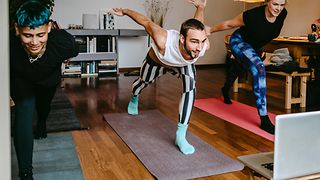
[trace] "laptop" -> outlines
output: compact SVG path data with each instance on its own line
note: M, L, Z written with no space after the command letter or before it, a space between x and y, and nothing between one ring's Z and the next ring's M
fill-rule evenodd
M275 141L274 144L274 152L269 152L247 155L238 157L238 159L251 169L269 179L273 179L277 180L294 178L317 174L320 174L320 111L315 111L313 112L308 112L278 115L276 117Z

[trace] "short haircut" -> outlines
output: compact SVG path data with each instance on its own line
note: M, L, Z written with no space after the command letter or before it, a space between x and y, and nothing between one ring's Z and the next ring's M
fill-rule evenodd
M50 19L51 13L49 9L45 6L40 3L40 2L32 0L33 1L28 1L20 6L15 15L15 21L18 27L28 27L32 29L33 29L48 23Z
M193 18L187 20L183 23L182 23L180 31L180 35L181 33L185 38L189 29L194 29L203 31L205 28L204 24L198 20Z

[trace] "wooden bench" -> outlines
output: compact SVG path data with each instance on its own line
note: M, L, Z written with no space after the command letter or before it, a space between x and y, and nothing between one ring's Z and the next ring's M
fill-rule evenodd
M308 77L312 74L308 73L303 73L295 72L291 73L279 72L267 72L267 74L272 74L282 76L284 76L286 81L285 86L285 109L291 109L291 105L294 104L300 104L300 107L306 107L306 95L307 83ZM292 88L293 90L293 77L299 77L300 81L299 86L300 84L299 91L299 97L293 97ZM238 89L241 88L250 89L251 87L250 83L247 82L239 83L237 78L233 85L233 92L238 92Z

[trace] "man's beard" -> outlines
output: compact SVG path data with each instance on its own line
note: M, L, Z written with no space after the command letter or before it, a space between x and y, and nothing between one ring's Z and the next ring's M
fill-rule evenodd
M188 55L193 59L196 57L193 57L192 52L187 48L186 44L186 40L184 40L184 48Z
M192 51L187 48L186 44L186 40L184 40L184 48L188 55L193 59L199 57L196 55L194 56L192 55Z

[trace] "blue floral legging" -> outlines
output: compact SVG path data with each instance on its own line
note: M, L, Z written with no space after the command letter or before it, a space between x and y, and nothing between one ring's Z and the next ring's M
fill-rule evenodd
M253 78L253 82L252 89L253 87L253 92L256 98L256 105L260 116L264 116L267 115L266 87L266 74L265 67L261 59L260 54L260 50L254 49L249 43L245 42L238 31L235 31L230 38L230 48L237 61L238 67L233 67L227 76L227 80L226 84L231 85L235 80L238 76L241 67L246 69L252 74Z

